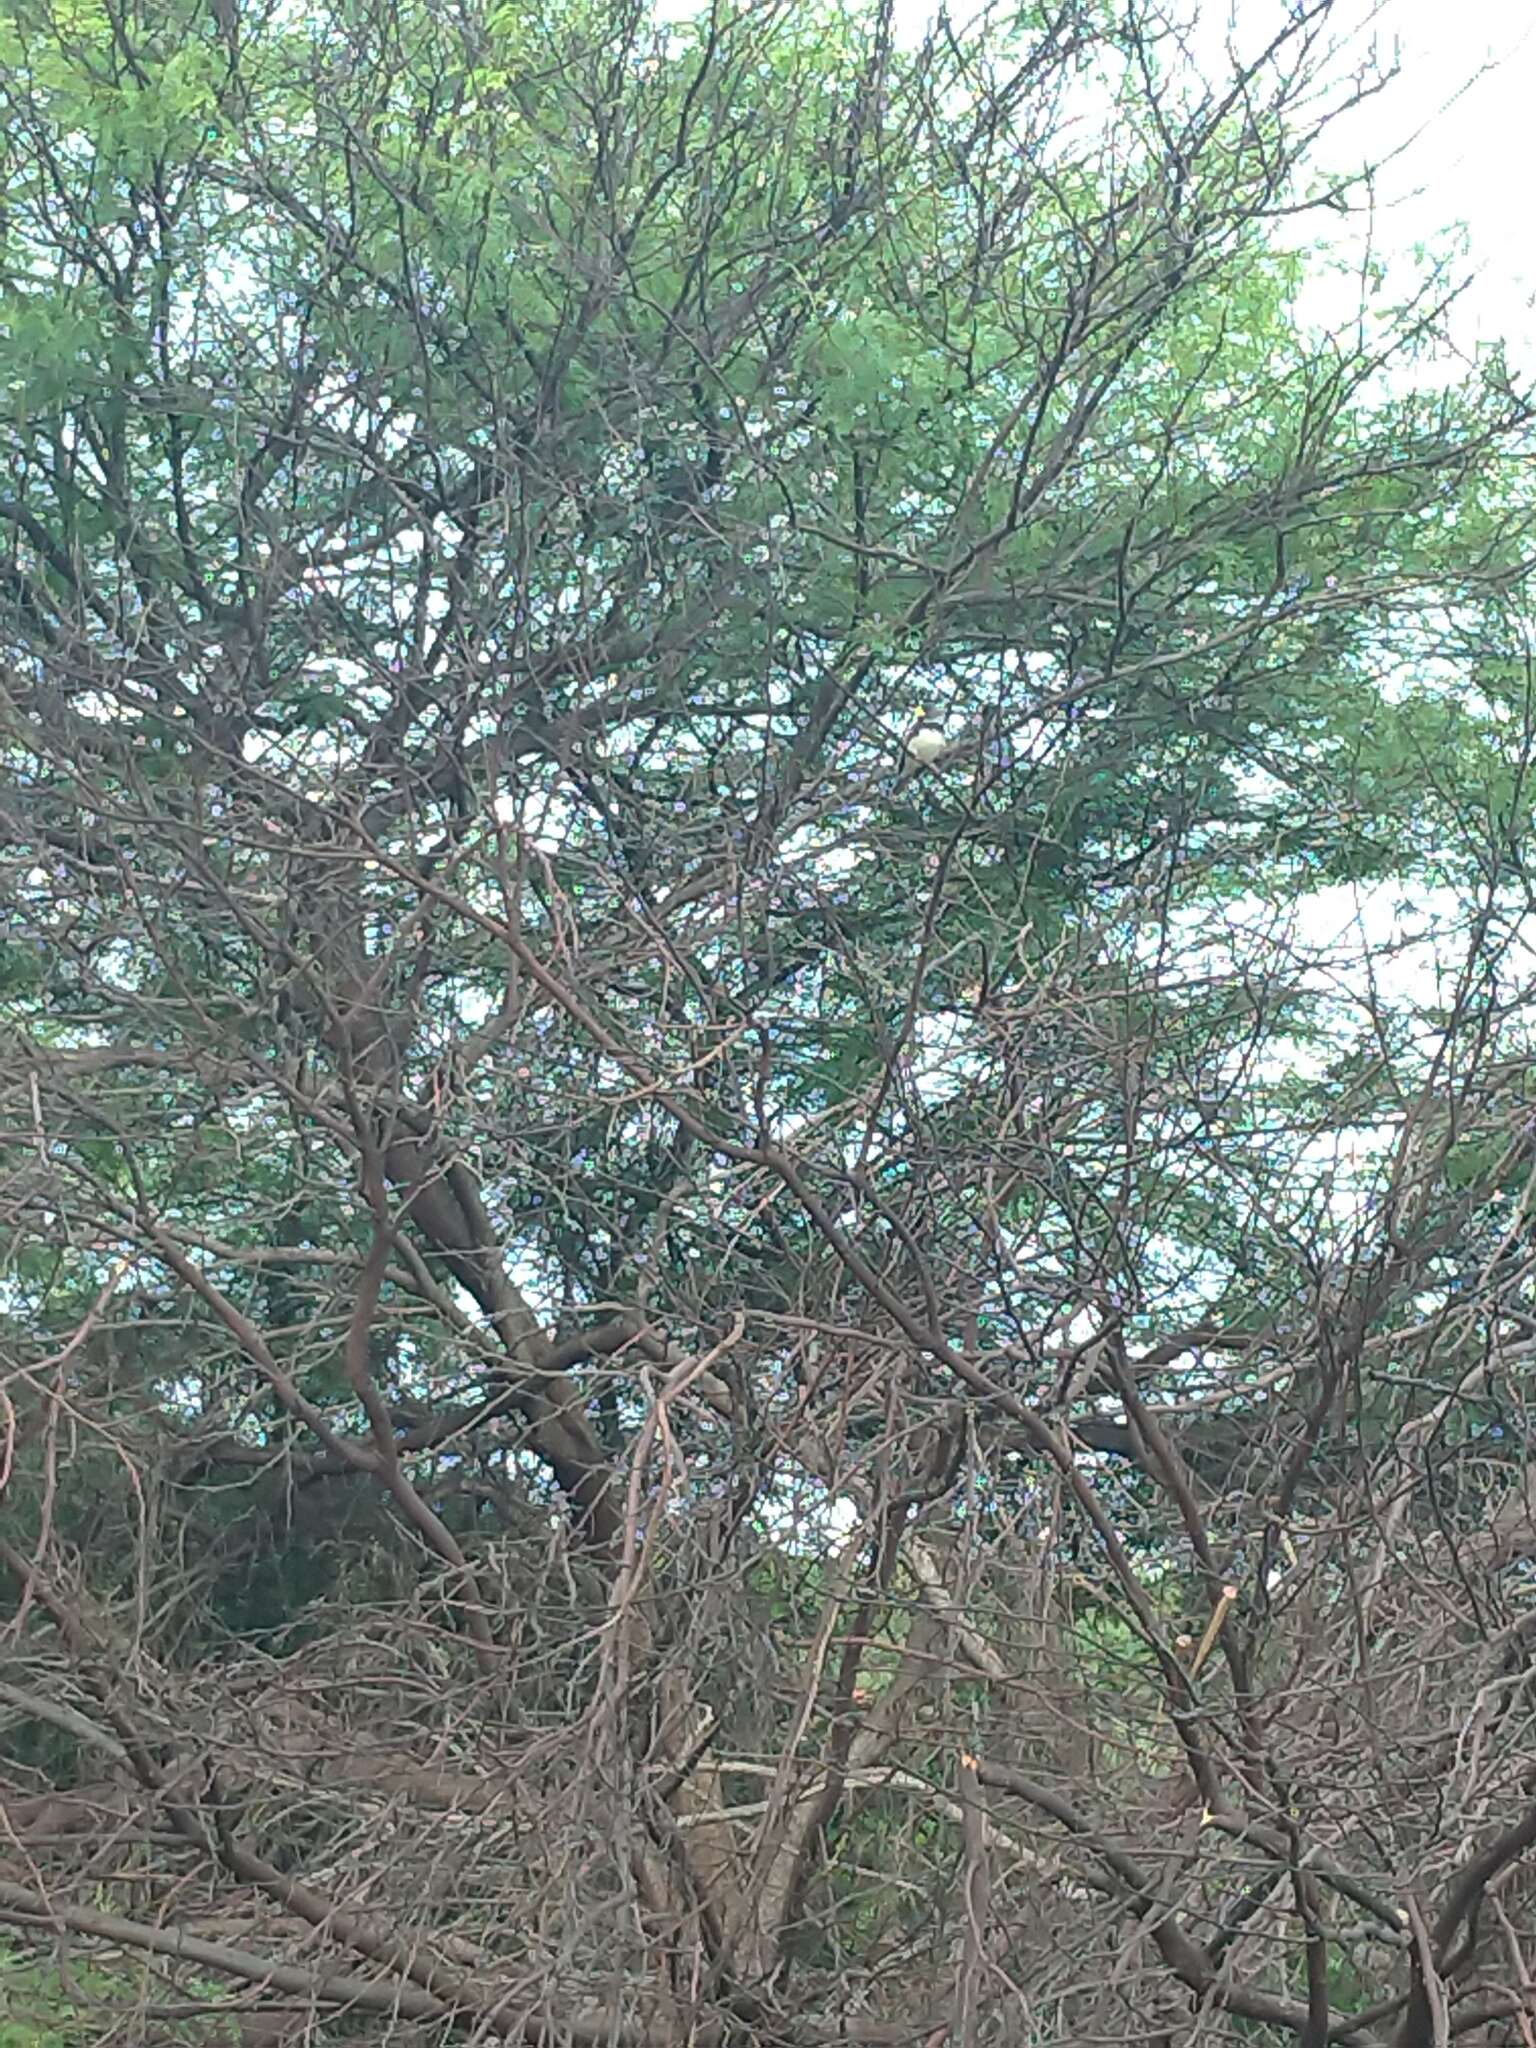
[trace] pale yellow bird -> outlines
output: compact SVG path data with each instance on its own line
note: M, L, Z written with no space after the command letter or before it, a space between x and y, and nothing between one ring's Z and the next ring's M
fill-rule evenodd
M917 723L906 739L906 751L910 759L921 766L931 765L947 751L950 741L941 729L925 720L925 708L919 705L916 712Z

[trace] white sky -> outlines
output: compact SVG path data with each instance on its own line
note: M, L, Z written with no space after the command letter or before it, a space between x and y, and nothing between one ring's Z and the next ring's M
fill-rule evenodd
M1372 247L1389 262L1465 223L1478 276L1461 307L1454 335L1462 350L1503 337L1515 357L1536 368L1531 302L1536 290L1536 206L1532 202L1531 142L1536 113L1536 0L1336 0L1340 76L1371 50L1397 62L1398 76L1388 88L1337 126L1324 156L1331 170L1380 165ZM1290 13L1288 0L1163 0L1168 11L1195 25L1194 42L1209 76L1219 71L1228 35L1249 55L1271 38ZM897 0L898 29L915 37L935 10L931 0ZM1340 219L1334 232L1346 248L1359 229ZM698 0L662 0L677 12L690 12ZM957 19L966 19L967 7L949 0Z
M1459 312L1455 337L1464 349L1502 337L1527 367L1536 362L1531 305L1536 286L1536 210L1532 204L1531 146L1536 94L1536 7L1528 0L1341 0L1340 9L1386 52L1396 49L1400 76L1378 99L1355 113L1336 133L1337 154L1384 163L1378 184L1377 243L1389 260L1463 222L1469 232L1476 279ZM1280 0L1240 0L1239 19L1274 20Z

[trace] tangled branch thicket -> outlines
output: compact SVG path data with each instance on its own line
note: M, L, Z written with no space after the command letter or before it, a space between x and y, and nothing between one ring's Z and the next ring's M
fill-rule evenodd
M1456 276L1362 273L1335 332L1301 319L1313 234L1365 219L1341 117L1382 82L1338 47L1329 0L1254 5L1216 72L1152 0L1029 5L916 42L882 13L767 0L662 22L627 4L327 0L316 11L150 0L5 0L0 455L1 1224L0 2039L117 2043L513 2040L623 2048L830 2043L1526 2043L1536 2041L1531 956L1530 400L1496 354L1464 377L1438 345Z

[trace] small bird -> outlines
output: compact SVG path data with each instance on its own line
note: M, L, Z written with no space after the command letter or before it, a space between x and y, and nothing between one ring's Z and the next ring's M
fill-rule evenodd
M925 720L925 707L919 706L916 713L917 722L906 739L906 751L910 759L921 767L931 765L949 749L950 741L941 729Z

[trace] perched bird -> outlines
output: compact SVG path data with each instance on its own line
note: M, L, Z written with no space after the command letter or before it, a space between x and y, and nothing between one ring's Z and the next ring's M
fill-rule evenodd
M906 740L906 751L911 761L920 766L930 766L948 750L951 742L941 729L925 721L924 707L919 706L916 714L917 722Z

